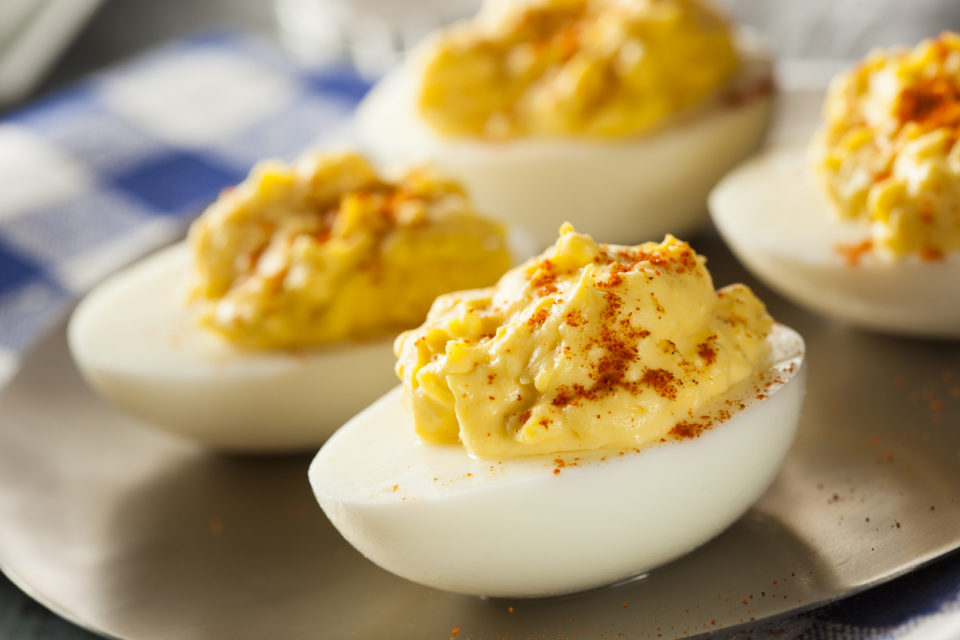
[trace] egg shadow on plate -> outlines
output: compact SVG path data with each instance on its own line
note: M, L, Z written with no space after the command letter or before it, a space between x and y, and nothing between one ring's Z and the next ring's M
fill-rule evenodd
M136 638L345 638L407 638L448 637L452 628L461 628L473 638L498 637L504 640L551 634L654 631L657 626L692 632L713 619L726 626L791 608L830 572L820 567L816 552L774 520L754 509L712 542L640 580L563 597L527 600L484 599L441 592L401 580L365 560L340 537L316 504L306 478L309 456L259 458L215 455L195 451L158 468L157 472L120 492L106 530L115 558L96 584L100 618L109 632ZM778 599L730 607L732 598L747 599L746 585L764 585L797 572L797 566L804 567L803 577L778 592Z
M152 475L120 492L106 529L119 556L103 578L101 601L137 610L134 616L120 610L107 628L115 634L140 638L290 638L345 637L348 627L343 624L349 610L378 597L397 580L359 557L330 525L314 499L306 477L310 456L261 457L209 454L198 451L171 461ZM382 608L406 607L402 598L384 599ZM100 613L109 620L111 610Z
M683 637L701 632L749 624L751 619L780 614L801 606L811 606L830 579L830 572L817 553L790 530L754 508L718 537L690 553L639 578L580 593L542 599L479 599L473 602L473 615L498 628L498 638L509 639L566 636L577 630L586 637L616 637L619 632L632 637Z

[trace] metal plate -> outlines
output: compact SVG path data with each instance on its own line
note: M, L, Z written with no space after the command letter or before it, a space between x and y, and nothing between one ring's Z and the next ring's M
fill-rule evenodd
M746 279L767 300L774 316L800 331L808 339L809 392L798 438L776 482L758 505L723 535L697 551L639 581L561 599L530 601L485 600L442 593L405 582L368 563L338 536L314 502L305 478L309 457L247 458L216 455L150 430L121 415L87 391L67 355L62 327L39 344L0 401L0 565L19 585L63 616L98 632L136 640L210 638L442 638L458 627L471 638L523 638L626 633L629 637L676 637L738 624L827 601L890 578L959 546L960 431L956 429L960 403L960 345L899 339L852 330L798 310L748 278L713 235L697 240L719 284Z
M826 602L889 579L960 546L960 430L960 344L900 339L853 330L797 309L748 277L713 234L693 239L696 249L707 255L717 284L745 280L766 301L774 317L800 331L808 342L809 390L798 438L776 482L756 506L724 534L693 553L637 581L564 598L529 601L490 600L446 594L406 582L371 565L339 537L314 502L305 476L310 456L264 458L220 456L153 431L119 414L86 389L69 359L61 326L35 348L0 402L0 567L24 589L59 614L100 633L133 640L224 638L447 638L456 627L460 638L598 637L673 638L726 628ZM795 96L786 104L807 114L819 95ZM790 127L780 126L779 137L790 138Z

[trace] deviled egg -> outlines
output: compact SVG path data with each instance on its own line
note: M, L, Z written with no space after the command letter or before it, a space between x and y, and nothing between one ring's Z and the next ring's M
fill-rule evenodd
M377 85L357 110L357 128L361 143L376 160L388 167L429 161L462 181L480 208L529 230L543 246L553 241L558 220L593 228L598 235L636 240L688 231L707 220L706 200L709 190L726 171L758 147L767 126L773 91L770 59L750 37L734 35L728 25L700 0L531 0L520 2L488 2L472 22L457 24L429 39L399 68Z
M364 158L354 154L330 155L313 154L290 166L272 161L258 165L243 183L225 191L191 227L187 242L166 249L105 280L81 302L67 328L71 352L84 377L97 392L146 422L217 448L240 450L284 450L319 446L339 424L392 386L392 340L398 331L420 323L438 293L494 282L511 264L504 227L477 214L459 185L425 170L410 171L396 183L379 177Z
M911 335L960 338L960 298L952 293L960 276L960 95L960 35L946 33L911 50L877 51L833 80L824 104L822 125L807 148L794 147L773 148L744 164L724 179L711 195L710 206L715 224L738 257L755 275L795 301L819 312L865 327Z
M566 226L553 248L507 273L495 287L440 296L422 327L400 335L395 343L401 384L340 429L318 453L310 468L311 485L323 510L348 541L373 562L405 578L439 589L485 596L528 597L560 594L608 584L648 571L708 541L740 517L771 483L794 437L804 392L803 341L794 331L774 323L759 300L742 284L715 290L702 258L676 238L632 247L600 244Z

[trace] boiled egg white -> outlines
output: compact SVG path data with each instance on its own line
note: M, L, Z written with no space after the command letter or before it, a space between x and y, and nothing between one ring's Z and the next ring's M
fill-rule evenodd
M741 516L771 483L794 438L804 392L804 343L798 334L778 324L769 336L772 351L769 366L762 374L735 387L714 403L710 413L728 411L732 414L692 439L671 440L641 449L487 460L471 458L460 445L426 445L419 440L402 401L401 388L394 389L340 429L316 455L308 475L322 509L345 538L370 560L401 577L435 588L466 594L503 597L529 597L555 595L611 584L659 566L710 540Z
M191 308L185 302L185 288L191 266L190 248L184 243L164 249L104 281L79 304L68 325L68 345L83 377L97 392L146 423L217 449L239 451L282 451L317 447L343 422L394 384L392 338L292 351L243 350L195 324Z
M370 340L291 350L260 350L240 348L197 324L185 293L193 261L189 245L182 243L163 249L103 281L80 302L68 324L68 344L75 363L89 386L124 410L148 424L216 449L245 452L290 451L317 448L340 425L396 384L392 335ZM522 260L536 252L530 237L515 230L508 235L511 255Z
M746 35L737 41L743 63L739 75L712 100L678 116L651 134L612 140L566 137L492 141L444 136L429 126L418 113L416 100L423 61L429 50L429 43L413 54L408 61L383 79L367 96L357 110L355 123L359 142L369 156L388 169L414 164L431 163L464 184L478 208L527 230L542 246L554 241L558 221L566 220L577 226L591 228L597 237L614 237L626 241L641 241L670 233L681 235L707 222L706 195L726 171L759 147L767 128L772 104L772 64L765 50Z
M722 180L709 197L713 222L735 254L754 275L785 296L810 309L864 328L917 336L960 338L960 297L953 293L960 278L960 253L955 252L935 261L923 261L915 255L893 260L867 252L851 264L837 247L853 247L869 237L869 226L840 220L809 165L803 148L796 146L771 149L747 162Z

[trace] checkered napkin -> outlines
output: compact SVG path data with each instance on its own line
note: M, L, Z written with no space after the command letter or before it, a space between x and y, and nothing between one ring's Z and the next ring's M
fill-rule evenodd
M257 160L270 157L291 159L310 145L341 143L349 138L347 119L368 85L348 71L333 69L309 73L295 67L274 47L230 33L202 36L169 46L102 75L98 75L0 120L0 384L13 373L25 348L59 318L69 302L109 272L151 248L174 238L223 188L241 180ZM848 640L875 639L946 640L960 637L960 558L956 555L892 583L834 605L721 637Z
M198 37L160 50L103 75L96 76L0 120L0 382L12 372L25 347L58 317L68 302L110 271L148 249L172 238L225 187L241 180L257 160L272 157L291 159L309 145L341 138L351 110L369 86L351 73L335 69L305 74L270 46L228 33Z

